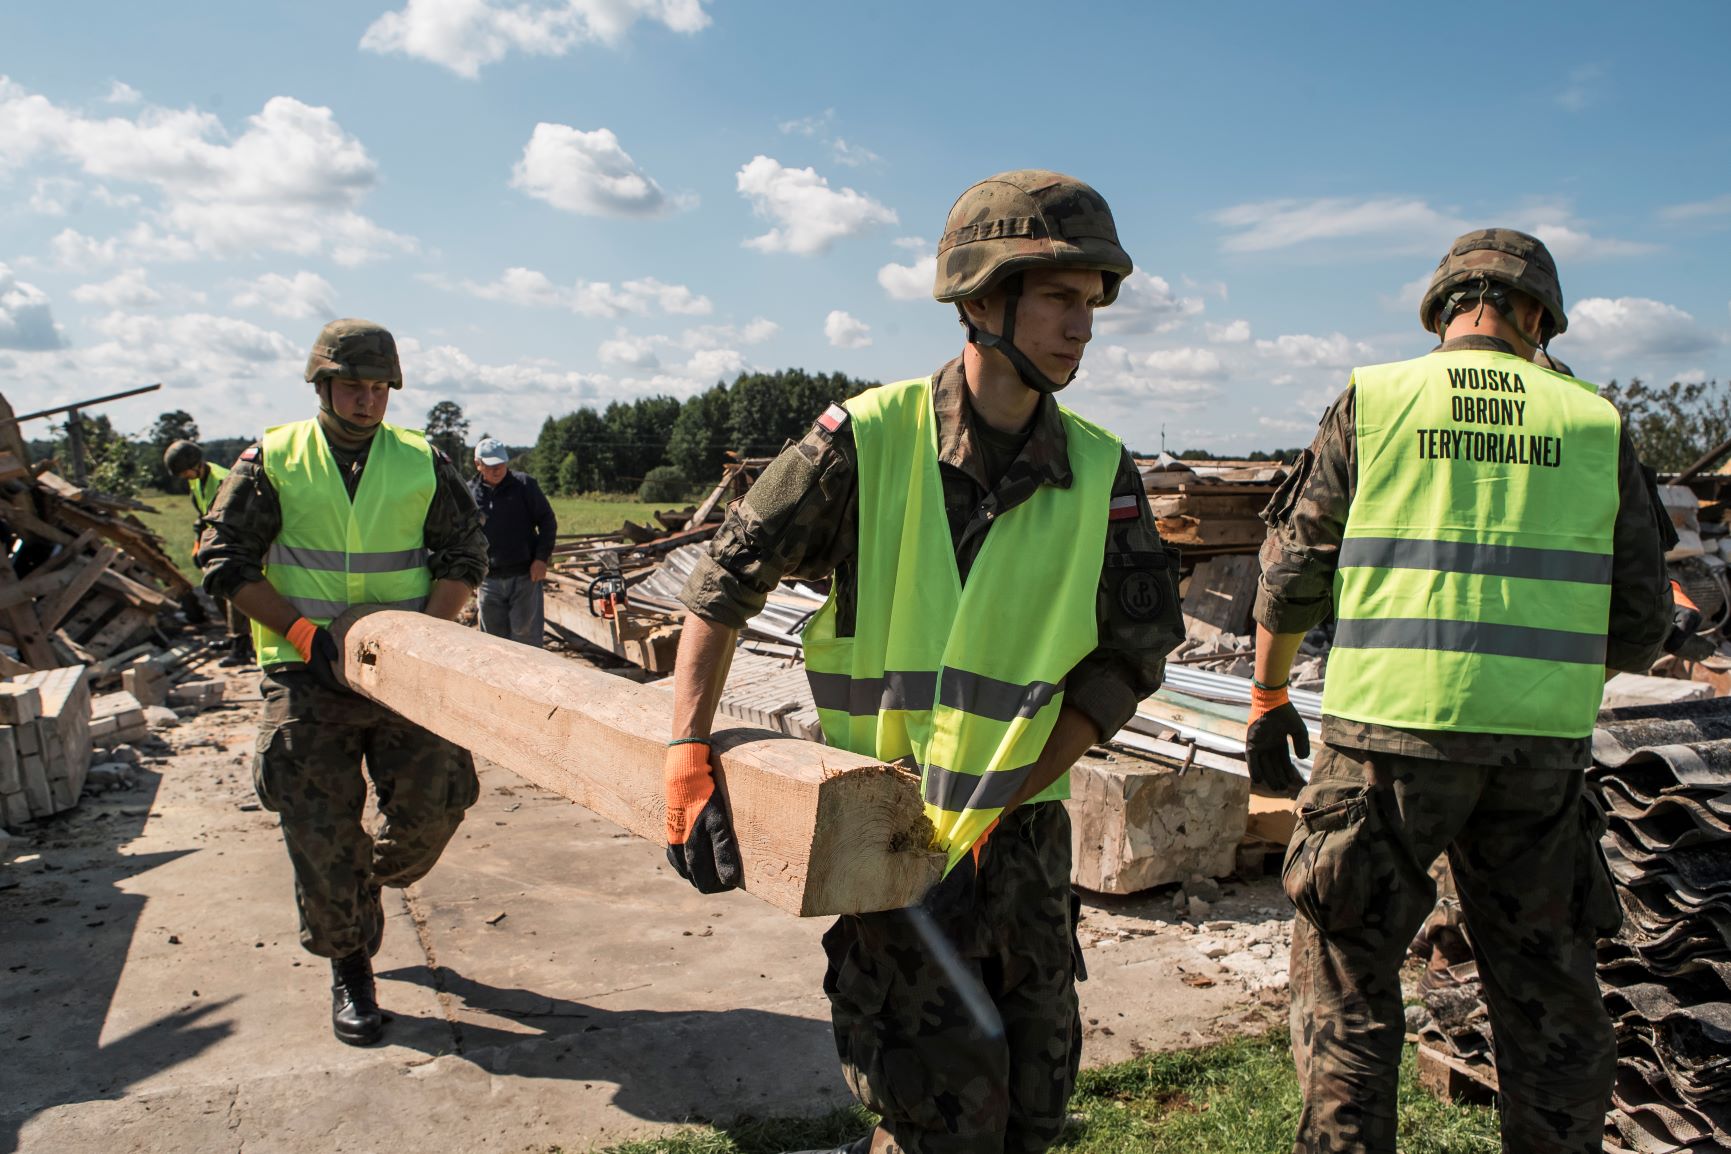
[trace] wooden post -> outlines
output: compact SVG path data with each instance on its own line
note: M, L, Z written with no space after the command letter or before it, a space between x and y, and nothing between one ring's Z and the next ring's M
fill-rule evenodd
M85 446L81 421L81 414L77 408L72 408L67 411L65 426L72 462L74 483L82 487L87 481L87 470Z
M344 676L354 691L647 839L664 843L662 767L671 720L672 695L476 630L406 611L361 607L331 625L343 653ZM931 851L932 834L912 775L830 747L756 729L722 729L715 734L720 773L741 852L746 891L791 914L818 916L892 909L916 903L940 874L944 856Z

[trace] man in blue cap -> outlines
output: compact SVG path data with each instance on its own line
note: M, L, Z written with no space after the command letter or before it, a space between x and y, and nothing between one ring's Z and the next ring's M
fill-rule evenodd
M469 484L481 516L489 550L489 570L479 589L479 618L484 632L536 647L543 646L543 583L555 542L557 526L555 514L533 476L509 469L510 452L497 438L482 439L475 449L476 476Z

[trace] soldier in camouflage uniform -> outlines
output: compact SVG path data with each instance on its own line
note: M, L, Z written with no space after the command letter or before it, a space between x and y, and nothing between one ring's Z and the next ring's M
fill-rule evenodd
M294 871L303 947L333 961L333 1031L344 1042L367 1045L383 1033L370 963L384 932L380 887L407 887L430 870L478 794L477 778L469 752L346 690L330 670L336 647L321 627L304 662L271 662L260 633L264 704L254 764L254 784L264 808L278 813ZM266 562L284 527L284 503L267 472L263 441L243 452L209 510L198 552L206 589L289 637L300 611L270 584ZM318 430L353 504L381 430L386 400L402 381L394 339L376 323L336 320L319 333L305 373L319 395ZM475 504L455 466L432 448L433 489L423 528L425 563L432 582L424 612L454 619L486 572L487 548ZM361 820L368 788L363 766L377 796L381 819L370 837ZM358 407L352 398L385 381Z
M1071 825L1060 802L1015 803L1055 781L1091 743L1114 734L1162 679L1165 656L1182 638L1174 554L1159 539L1136 466L1120 446L1094 603L1094 647L1063 679L1063 709L1035 769L974 858L965 855L925 904L963 965L991 1000L1003 1031L974 1015L905 910L841 917L825 936L825 987L845 1076L858 1098L884 1120L854 1148L927 1154L1037 1154L1059 1138L1082 1044L1075 989L1082 962L1074 934L1079 905L1070 886ZM969 344L930 378L938 473L957 570L965 583L994 524L1049 486L1071 487L1072 461L1055 393L1075 374L1096 306L1110 304L1132 264L1118 245L1108 206L1090 187L1055 173L1025 171L1002 174L971 188L955 203L940 247L936 298L958 304ZM706 740L735 638L783 577L833 580L837 636L852 637L861 590L860 458L848 409L832 405L801 442L785 448L727 518L681 594L688 610L676 674L674 736L669 767L670 850L673 866L705 892L738 883L739 864L724 810L709 775ZM1049 591L1029 587L1024 598L1001 609L1006 628L1037 623ZM1084 282L1055 325L1047 293L1070 291L1066 277ZM1021 406L1019 422L1001 417L1006 396ZM690 776L680 781L682 751L692 752Z
M1598 844L1604 818L1583 788L1597 678L1588 678L1584 731L1577 737L1401 727L1349 720L1324 709L1323 739L1283 870L1284 888L1299 910L1292 948L1291 1038L1305 1100L1295 1151L1394 1151L1396 1084L1403 1032L1399 965L1437 896L1426 866L1446 850L1485 989L1495 1035L1503 1149L1522 1154L1599 1151L1614 1064L1614 1043L1595 980L1594 941L1619 925L1619 909ZM1258 601L1257 701L1246 749L1254 778L1280 789L1295 783L1285 742L1308 748L1283 687L1299 637L1333 612L1336 578L1363 468L1354 384L1325 414L1315 441L1269 504ZM1443 340L1432 353L1488 350L1536 361L1550 335L1567 327L1554 265L1540 241L1510 230L1486 230L1461 237L1441 262L1420 310L1424 326ZM1671 613L1656 497L1624 429L1617 444L1614 523L1603 526L1613 549L1603 566L1609 587L1602 662L1610 671L1647 669L1666 635ZM1535 691L1557 666L1535 658L1531 670ZM1480 484L1510 484L1503 475L1479 473ZM1336 643L1330 677L1346 652ZM1438 684L1433 693L1449 697L1453 684Z

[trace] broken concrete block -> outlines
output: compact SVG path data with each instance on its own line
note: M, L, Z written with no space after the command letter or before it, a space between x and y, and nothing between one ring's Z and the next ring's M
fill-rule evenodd
M1212 878L1230 874L1246 827L1249 784L1247 777L1194 764L1185 769L1176 761L1114 749L1106 756L1085 755L1071 770L1072 797L1066 804L1072 820L1073 882L1083 888L1103 893L1126 894L1199 876Z
M0 724L13 725L29 724L42 716L41 691L35 687L13 683L0 684Z
M200 680L186 682L171 688L167 695L167 704L176 707L187 707L206 708L222 703L224 692L224 683L218 680Z
M145 721L151 729L163 728L171 728L180 724L180 719L173 709L163 706L149 706L144 709Z
M1640 705L1654 705L1703 699L1713 696L1713 688L1709 683L1628 673L1619 673L1605 684L1601 708L1606 709Z
M142 706L166 704L170 687L167 671L153 661L144 661L122 672L122 686L125 691L132 694Z

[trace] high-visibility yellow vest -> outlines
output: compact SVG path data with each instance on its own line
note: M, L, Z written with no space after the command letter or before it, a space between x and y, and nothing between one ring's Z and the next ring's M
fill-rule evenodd
M263 444L263 468L279 499L283 524L265 559L264 577L300 614L323 626L354 604L378 604L416 610L423 608L431 587L424 536L425 519L436 485L432 451L420 432L385 424L375 433L354 499L350 499L337 464L316 419L267 429ZM284 637L254 621L253 634L260 665L265 670L302 665L298 652Z
M1619 414L1589 386L1506 353L1474 350L1436 354L1354 371L1358 474L1333 588L1338 625L1326 679L1323 712L1346 719L1405 728L1577 738L1590 734L1602 693L1615 521L1619 502Z
M189 490L192 501L200 517L207 514L224 478L228 475L229 470L216 464L208 464L202 476L194 476L189 482Z
M1061 409L1073 479L1068 489L1047 485L994 522L964 585L960 578L938 470L936 426L929 377L873 388L846 402L858 457L859 538L854 636L837 637L835 592L803 631L804 657L827 742L887 762L912 754L920 764L925 807L952 865L968 851L1027 777L1046 743L1064 699L1063 679L1099 643L1096 610L1112 485L1123 451L1115 436ZM1031 800L1068 797L1068 774Z

